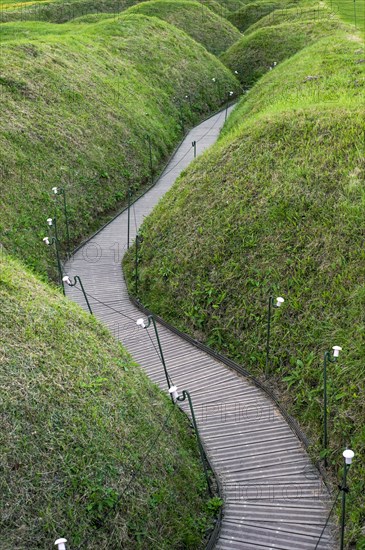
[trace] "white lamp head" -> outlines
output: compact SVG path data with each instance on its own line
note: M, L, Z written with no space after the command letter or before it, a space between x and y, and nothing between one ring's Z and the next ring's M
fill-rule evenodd
M233 72L238 75L238 71L236 70Z
M56 546L58 546L58 550L66 550L66 546L65 544L67 541L67 539L63 538L59 538L61 539L57 539L54 544Z
M232 90L231 92L230 90L229 95L232 96L234 92Z
M53 224L53 220L52 218L48 218L47 220L47 224L50 226L54 225Z
M345 463L349 465L352 463L352 459L353 459L355 453L351 450L350 449L346 449L343 453L343 456L345 460Z
M273 64L274 68L277 64L277 62L274 62Z
M172 386L169 388L169 392L172 397L174 400L175 401L179 396L179 394L177 390L178 389L177 386Z
M56 187L52 187L52 192L55 194L59 193L58 192L58 188Z
M65 275L62 280L63 280L63 282L71 286L72 284L71 280L69 276Z
M335 358L339 357L339 354L341 350L342 352L342 347L338 346L334 346L332 347L333 351L333 354Z
M212 80L214 82L216 82L216 78L213 77Z
M46 245L50 245L50 242L48 237L44 237L43 240L43 241Z
M280 307L284 302L285 301L284 298L280 297L277 297L276 300L276 307Z
M146 328L146 326L143 318L139 318L136 322L137 325L143 327L141 328Z

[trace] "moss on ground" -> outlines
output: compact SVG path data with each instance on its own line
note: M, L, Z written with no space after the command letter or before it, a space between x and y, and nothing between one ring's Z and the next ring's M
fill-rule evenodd
M343 447L350 445L358 455L350 475L347 541L361 541L361 530L365 521L364 493L365 463L365 384L364 355L365 258L364 251L365 184L363 105L365 79L363 41L351 31L347 33L336 31L299 52L262 77L242 100L229 119L220 141L189 167L143 225L140 269L140 299L152 310L191 335L241 363L258 377L264 377L267 300L270 294L285 296L284 308L275 313L272 328L272 367L270 384L310 437L314 459L324 458L321 446L323 407L322 361L324 352L335 344L344 347L340 361L329 368L330 472L334 480L339 479ZM133 259L130 253L125 260L125 271L130 285L133 280Z
M202 540L211 519L205 481L195 441L183 416L146 376L109 332L95 319L45 285L16 261L2 254L0 261L0 374L1 399L0 464L2 473L0 483L1 519L0 547L4 550L43 549L51 547L54 539L65 535L71 547L94 548L201 548Z
M198 42L204 45L207 50L216 55L222 53L235 43L241 36L238 30L229 22L216 14L201 3L189 1L163 0L155 0L144 2L129 9L127 13L136 14L140 14L157 17L166 21L181 29Z
M47 229L45 220L55 212L51 188L58 185L66 188L72 241L77 242L99 226L106 217L124 203L128 187L136 192L150 181L148 133L152 143L152 159L155 173L181 138L183 128L219 106L230 89L238 90L238 82L223 64L180 30L156 18L136 15L126 15L89 24L10 23L3 25L2 56L0 62L3 123L0 133L2 215L0 223L0 240L9 252L18 256L40 272L54 274L52 253L41 243ZM64 224L59 211L61 239L64 244ZM212 77L219 79L219 87L212 82Z

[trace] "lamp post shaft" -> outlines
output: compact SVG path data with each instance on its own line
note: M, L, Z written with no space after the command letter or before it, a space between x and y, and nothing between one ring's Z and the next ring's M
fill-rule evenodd
M346 502L346 495L347 489L346 485L347 481L347 476L348 466L345 462L344 467L343 481L342 492L342 502L341 523L341 539L340 550L344 550L344 544L345 524Z
M151 184L153 184L154 177L153 174L153 167L152 152L152 148L151 137L148 133L147 137L149 146L149 154L150 170Z
M137 298L138 296L138 254L139 240L139 236L137 233L135 243L135 294Z
M323 444L325 453L324 463L326 468L328 465L327 453L328 445L328 439L327 416L327 361L330 357L328 352L325 352L324 356L323 369L324 394L324 425Z
M67 243L67 256L70 257L71 246L70 245L70 238L69 227L68 216L67 207L66 192L64 188L62 192L63 196L63 200L64 212L66 229Z
M154 327L156 338L158 345L159 350L161 359L164 369L166 379L169 390L171 386L171 385L164 356L163 353L161 344L155 320L153 316L148 317L152 322Z
M196 158L196 142L195 139L192 143L192 145L194 149L194 158Z
M128 188L128 205L127 210L128 208L127 225L127 248L129 251L130 243L130 216L131 190L132 189Z
M269 361L270 347L271 325L272 308L273 302L273 298L271 295L269 298L268 306L267 327L267 332L266 353L266 358L265 373L265 377L268 378L269 372Z
M78 281L80 285L82 291L86 302L90 313L92 316L93 314L88 298L86 293L82 282L80 277L79 276L75 276L75 284L77 280Z
M59 276L60 286L61 284L63 294L65 295L65 291L64 287L63 278L62 267L60 257L59 243L58 236L57 224L57 220L56 215L53 220L54 228L54 240L56 255L57 265Z
M190 410L194 429L196 434L198 445L199 451L201 458L208 488L210 496L212 496L212 491L206 465L205 458L204 450L202 445L198 428L195 415L191 397L189 392L185 389L182 394L178 399L179 401L183 401L187 398L189 405Z

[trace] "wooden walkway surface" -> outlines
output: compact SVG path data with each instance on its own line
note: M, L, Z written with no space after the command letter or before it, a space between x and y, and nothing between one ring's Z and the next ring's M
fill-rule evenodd
M169 373L181 392L184 388L191 393L201 435L210 460L221 482L225 504L221 531L216 548L220 550L314 550L328 514L329 496L318 474L298 439L269 398L249 381L159 324L159 333ZM121 268L121 260L127 245L127 211L116 218L76 252L65 268L65 274L80 276L90 300L93 312L116 336L153 381L166 391L166 383L152 327L148 331L136 326L136 320L143 316L129 299ZM193 159L192 141L196 141L198 154L215 142L226 114L222 111L193 129L178 149L155 186L135 204L131 211L131 240L135 237L137 229L159 200L171 187L178 175ZM318 546L318 550L329 550L335 548L332 533L328 530ZM75 288L66 287L67 295L86 309L82 294Z

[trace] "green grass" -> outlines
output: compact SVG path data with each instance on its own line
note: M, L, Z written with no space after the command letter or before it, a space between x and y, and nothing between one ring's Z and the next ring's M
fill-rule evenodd
M228 69L204 48L180 30L156 18L136 15L126 15L90 24L10 23L3 25L2 56L0 62L3 123L0 135L2 213L0 223L0 240L8 252L22 258L39 272L54 275L52 253L41 241L47 231L45 220L55 212L51 192L53 185L66 187L72 240L77 242L101 225L102 221L124 203L128 186L136 191L148 183L150 175L147 132L151 137L155 173L182 136L182 120L185 127L216 108L231 89L238 91L238 83ZM60 221L61 239L64 244L64 223ZM219 87L212 82L212 77L219 79Z
M121 346L100 323L44 284L16 261L3 254L0 259L0 372L2 428L0 432L0 465L2 473L0 483L1 526L0 547L4 550L47 549L59 535L67 537L70 547L75 548L85 539L81 548L177 548L201 548L204 535L217 502L216 497L209 502L196 443L183 416L146 376Z
M260 29L243 37L226 51L221 57L222 62L233 71L237 71L239 80L245 88L250 87L271 68L293 55L305 47L341 27L340 23L335 20L309 21L303 20L298 22L290 22Z
M304 21L304 25L309 21L338 21L339 19L337 15L324 3L307 6L300 5L293 7L286 7L272 11L268 15L261 18L255 23L245 30L245 36L246 36L260 29L286 23L298 23Z
M35 20L58 23L63 23L88 14L93 14L108 13L117 14L134 4L137 0L71 0L67 1L63 0L38 0L24 1L20 0L15 2L11 0L0 0L0 22Z
M17 21L36 20L59 23L63 23L90 14L96 14L111 13L116 15L131 6L139 2L139 0L48 0L0 0L0 21ZM201 4L221 17L226 17L229 13L237 10L242 4L242 0L224 0L220 1L214 0L198 0Z
M154 0L152 1L144 2L129 9L127 13L134 14L139 14L158 17L181 29L198 42L204 45L207 50L216 55L220 54L226 50L241 37L240 33L232 24L198 2L169 0Z
M245 3L240 9L234 12L230 13L227 17L228 20L242 32L246 31L249 27L264 17L266 17L275 10L286 8L291 8L294 6L299 5L299 3L291 0L275 0L273 3L266 0L256 0L258 1Z
M152 310L188 333L242 364L259 378L264 377L267 301L270 294L284 296L286 301L282 310L275 312L272 328L272 375L269 383L312 440L312 455L317 461L321 454L323 405L322 364L324 351L336 344L344 347L340 362L329 367L330 423L329 472L335 484L340 476L341 454L346 444L355 449L356 457L349 478L348 541L358 541L358 549L364 541L360 534L365 521L364 490L365 468L365 382L364 353L365 259L363 243L363 222L365 215L365 186L363 106L365 79L363 41L349 29L349 33L334 31L279 65L259 80L245 96L232 114L218 143L189 167L143 225L140 270L140 299ZM124 266L129 284L133 284L133 258L129 253Z

